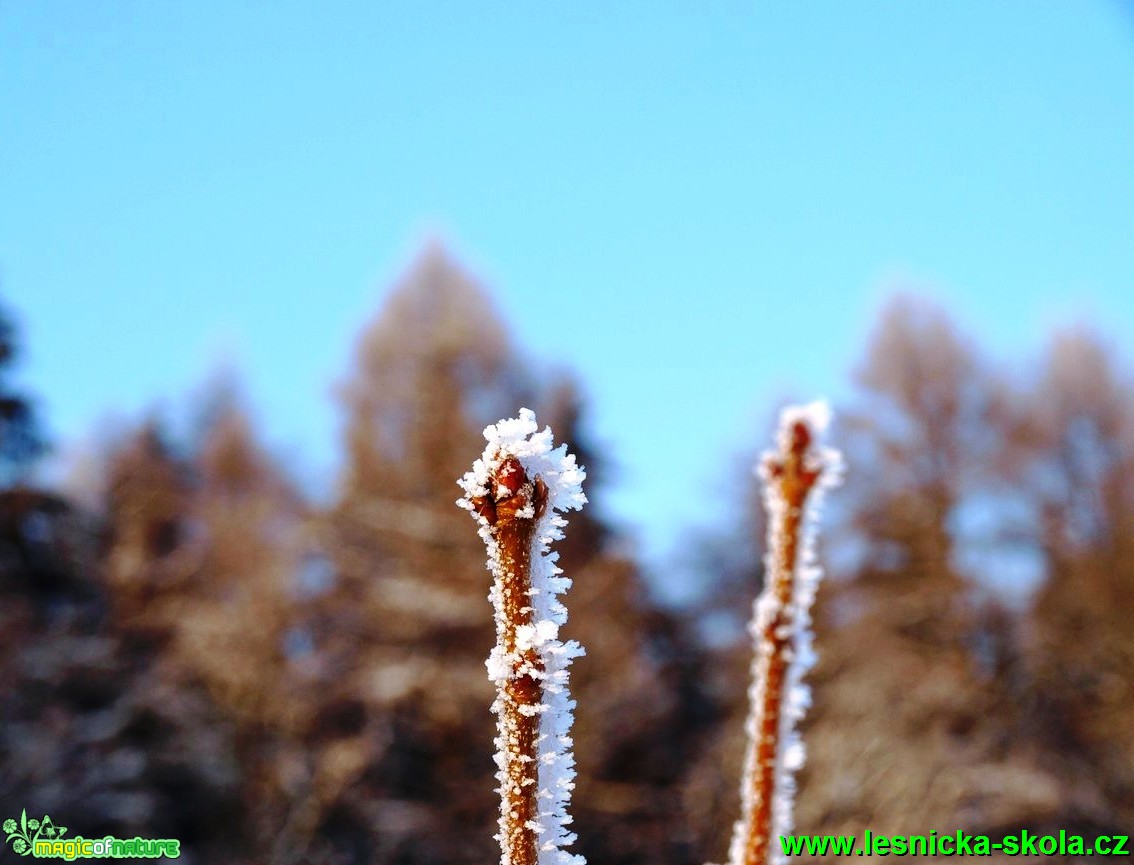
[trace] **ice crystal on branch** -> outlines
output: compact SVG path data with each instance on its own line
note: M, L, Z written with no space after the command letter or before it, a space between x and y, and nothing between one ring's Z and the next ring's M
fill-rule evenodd
M584 652L575 641L560 642L558 633L568 614L558 598L571 584L556 565L557 555L549 550L552 542L563 538L564 511L580 509L586 501L581 486L585 474L563 445L554 449L550 427L539 433L533 411L521 409L518 418L501 421L483 431L488 443L482 456L459 482L466 495L457 504L473 513L488 551L488 568L495 578L489 596L495 610L497 643L486 662L489 677L498 687L493 709L497 716L496 758L501 808L498 836L502 865L583 865L583 857L562 850L575 840L567 810L575 774L569 733L574 705L567 690L570 661Z
M741 787L742 805L730 848L729 865L763 865L788 861L774 839L791 833L796 772L804 762L804 748L796 727L810 703L810 690L801 679L814 662L810 610L821 575L814 553L817 509L823 488L839 483L842 467L839 453L816 443L828 424L830 412L825 403L785 409L781 416L776 451L765 454L757 470L763 481L768 530L764 588L755 603L749 628L755 648L751 671L750 710L746 724L748 747Z

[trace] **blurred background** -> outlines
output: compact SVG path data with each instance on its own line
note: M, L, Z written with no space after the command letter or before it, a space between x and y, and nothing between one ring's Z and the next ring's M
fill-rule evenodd
M477 863L496 860L492 696L483 663L493 640L483 549L454 484L483 448L482 427L529 405L587 466L590 508L572 517L561 555L573 587L567 632L589 651L575 666L578 850L593 863L695 863L723 859L738 808L749 647L742 628L761 582L762 520L752 467L784 401L830 397L850 474L825 508L813 705L797 812L800 832L1122 832L1134 824L1134 388L1126 337L1134 326L1134 11L1128 2L764 3L484 4L4 2L0 15L0 817L49 814L73 834L181 838L184 862L235 865Z

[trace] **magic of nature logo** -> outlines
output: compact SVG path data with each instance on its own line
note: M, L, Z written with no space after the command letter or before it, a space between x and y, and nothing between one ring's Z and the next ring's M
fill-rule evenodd
M68 828L58 825L46 814L40 819L28 819L25 808L18 820L11 818L4 820L2 827L8 843L16 854L37 858L73 860L98 858L121 859L139 858L154 859L164 857L172 859L180 857L180 841L175 839L144 839L139 837L128 839L107 836L96 839L89 839L79 836L64 838Z

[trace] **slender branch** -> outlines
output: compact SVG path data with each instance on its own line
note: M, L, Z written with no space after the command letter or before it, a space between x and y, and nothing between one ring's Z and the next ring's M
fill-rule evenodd
M507 457L493 471L488 495L474 499L480 513L490 521L498 549L499 601L503 615L498 618L498 643L505 657L511 659L503 689L498 698L500 749L503 759L501 786L501 843L505 860L513 865L538 865L539 767L537 743L539 735L543 664L533 645L520 648L519 629L532 626L531 552L536 523L546 506L547 490L539 476L531 483L517 458Z
M534 414L524 408L517 419L502 421L484 431L489 443L484 455L460 481L467 495L457 503L475 515L488 550L488 565L495 578L490 597L495 607L497 643L487 662L489 676L496 684L498 792L502 796L498 838L502 865L583 865L583 858L562 850L576 839L565 827L572 821L566 812L575 773L569 733L574 705L567 691L569 663L584 652L574 641L559 642L558 628L566 619L566 610L556 597L571 585L558 569L548 544L560 538L566 521L556 512L580 508L586 501L580 486L585 475L562 445L552 450L550 429L537 434Z
M813 410L792 409L785 413L781 426L779 451L766 456L761 467L768 518L768 548L764 589L756 602L750 629L754 642L747 751L742 786L742 810L730 848L730 865L758 865L787 860L774 842L776 836L790 831L795 769L802 763L803 751L794 727L810 699L800 680L811 662L809 609L819 572L809 561L811 554L806 535L808 511L820 486L836 481L835 455L821 452L815 446L816 433L826 420Z

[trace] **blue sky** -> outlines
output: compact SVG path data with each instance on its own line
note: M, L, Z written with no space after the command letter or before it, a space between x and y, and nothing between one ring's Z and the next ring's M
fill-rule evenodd
M938 298L998 357L1023 359L1062 321L1086 318L1120 341L1134 329L1134 11L1120 2L785 2L644 3L52 2L0 3L0 295L19 315L27 350L18 379L37 396L54 438L64 448L112 417L136 418L155 402L175 409L222 362L240 369L269 444L313 480L333 478L339 417L330 389L348 366L354 336L426 237L437 232L493 292L518 341L538 364L575 368L591 398L591 426L621 469L604 502L658 563L692 521L706 485L727 485L735 454L752 448L781 397L842 396L880 303L896 287L916 288Z

